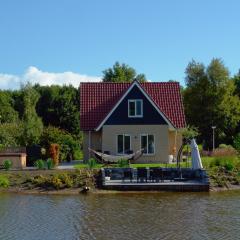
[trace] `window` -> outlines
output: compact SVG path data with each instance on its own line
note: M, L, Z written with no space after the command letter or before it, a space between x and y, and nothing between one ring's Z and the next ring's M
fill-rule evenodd
M138 99L134 100L128 100L128 117L142 117L143 115L143 106L142 101L141 99Z
M124 134L119 134L121 135L117 135L117 153L119 154L123 154L128 153L131 149L131 142L130 135Z
M145 149L143 151L144 154L154 154L155 152L155 144L154 135L150 134L142 134L141 137L141 149Z

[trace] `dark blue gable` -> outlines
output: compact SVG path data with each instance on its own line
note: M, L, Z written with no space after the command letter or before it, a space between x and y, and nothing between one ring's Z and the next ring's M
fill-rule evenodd
M158 124L167 125L167 123L166 122L153 106L139 89L137 86L134 86L132 90L131 90L120 104L115 110L106 122L105 125L137 125L135 124L142 125L140 124L147 125L151 125ZM142 99L143 101L143 117L141 118L129 118L128 115L128 100L130 99Z

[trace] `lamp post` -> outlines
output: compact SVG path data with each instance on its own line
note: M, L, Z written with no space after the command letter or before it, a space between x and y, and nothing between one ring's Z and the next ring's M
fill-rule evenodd
M216 126L212 126L213 132L213 153L215 150L215 132Z

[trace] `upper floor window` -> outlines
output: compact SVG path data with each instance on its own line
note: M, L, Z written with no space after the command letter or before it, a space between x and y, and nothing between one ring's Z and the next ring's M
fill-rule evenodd
M143 101L140 99L135 99L131 100L128 100L128 117L143 117Z

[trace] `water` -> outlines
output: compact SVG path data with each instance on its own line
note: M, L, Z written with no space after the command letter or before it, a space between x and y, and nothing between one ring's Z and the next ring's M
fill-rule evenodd
M68 196L31 195L9 194L0 194L0 240L13 240L17 239L28 240L81 239L117 239L122 240L127 239L136 240L149 239L190 240L209 239L213 240L232 239L240 239L240 191L236 192L209 193L165 193L143 194L112 194Z

